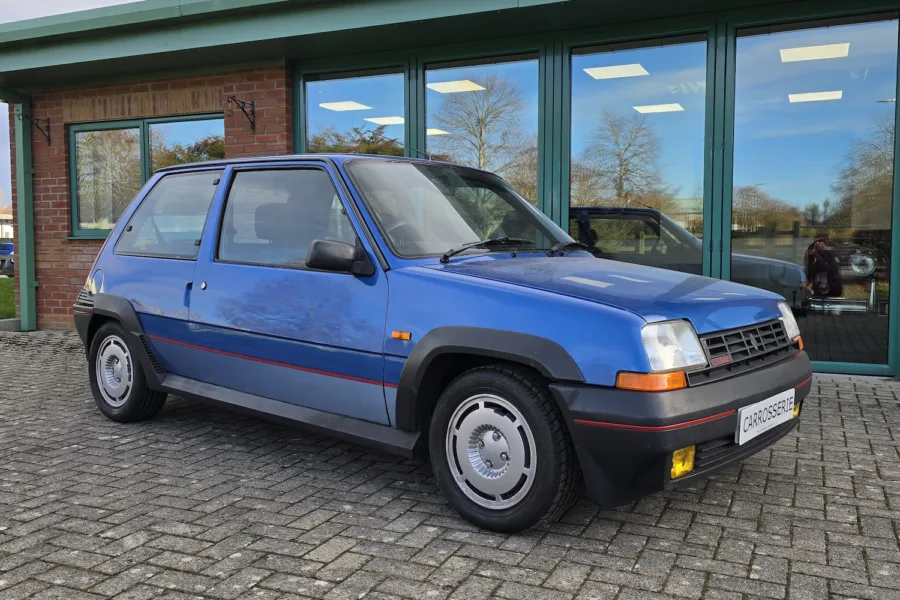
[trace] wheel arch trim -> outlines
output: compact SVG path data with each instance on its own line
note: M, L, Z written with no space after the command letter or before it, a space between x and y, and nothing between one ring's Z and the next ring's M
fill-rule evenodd
M561 345L549 339L529 334L485 328L461 326L448 326L433 329L416 344L406 361L401 372L398 384L395 408L397 428L412 431L420 431L425 425L419 422L419 401L425 376L436 359L447 354L463 354L496 359L531 367L549 380L584 383L584 376L575 361Z
M148 353L142 325L136 311L130 301L123 297L103 293L93 295L94 304L91 310L91 322L99 316L114 320L122 326L125 334L125 340L131 353L140 363L148 386L154 390L162 390L162 378ZM92 340L85 338L86 351L89 351Z

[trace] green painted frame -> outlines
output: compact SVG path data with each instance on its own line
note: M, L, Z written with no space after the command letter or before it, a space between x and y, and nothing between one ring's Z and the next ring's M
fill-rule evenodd
M31 99L14 104L15 122L15 134L17 225L16 230L18 247L16 268L20 294L19 298L20 326L23 331L37 330L36 293L37 282L35 274L33 179L32 144L32 124L23 118L31 115Z
M68 239L106 239L111 230L89 229L79 228L77 177L77 157L75 141L78 132L103 131L123 129L137 129L139 133L141 172L142 184L146 183L152 175L150 141L150 135L149 130L151 125L182 122L224 119L223 113L202 113L204 114L174 116L75 124L69 125L67 134L69 154L70 190L71 234Z
M539 138L538 181L539 208L565 229L568 217L571 134L571 55L574 48L620 43L653 42L691 35L707 35L707 89L704 146L704 205L703 210L704 274L723 279L730 279L731 205L734 147L734 87L736 36L738 29L882 14L900 11L898 0L862 0L851 4L843 0L815 0L784 5L731 9L682 17L551 32L527 38L513 37L485 41L478 44L453 44L370 54L354 54L323 60L295 63L295 150L305 151L305 95L304 76L317 73L350 73L393 66L406 68L405 115L407 122L406 145L423 149L425 138L424 72L427 64L538 52L539 59ZM891 376L900 373L900 318L890 318L888 364L814 362L816 371ZM900 266L900 185L894 185L892 263ZM891 272L890 314L900 316L900 267ZM896 136L895 173L900 174L900 136Z

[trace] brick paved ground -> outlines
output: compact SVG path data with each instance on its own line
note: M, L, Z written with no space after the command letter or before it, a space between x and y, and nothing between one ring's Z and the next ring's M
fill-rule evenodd
M428 465L373 453L358 447L181 400L171 400L156 421L132 425L115 424L100 416L90 396L81 349L72 333L0 334L0 598L156 598L273 599L506 598L515 600L680 598L735 599L900 598L900 455L900 382L817 377L800 429L775 447L695 488L655 496L619 510L602 511L583 499L560 523L522 535L506 536L477 530L456 516L438 493Z

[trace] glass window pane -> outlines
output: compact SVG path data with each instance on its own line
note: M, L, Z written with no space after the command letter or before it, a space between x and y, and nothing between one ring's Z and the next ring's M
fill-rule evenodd
M213 119L195 120L164 123L150 123L149 128L152 171L173 165L224 158L224 119Z
M110 230L143 185L140 152L140 128L125 128L99 131L80 131L75 133L76 185L78 217L78 228L83 229Z
M777 292L794 306L807 350L814 360L873 363L887 362L894 132L898 26L896 20L744 36L737 39L731 279Z
M325 239L354 243L356 239L355 230L345 214L339 197L328 174L318 169L253 171L240 172L235 175L228 197L219 247L219 259L229 261L288 267L303 267L309 245L315 239Z
M605 51L585 51L572 56L572 152L570 182L569 233L575 238L591 247L595 256L699 274L702 270L703 209L706 43L699 41L655 47Z
M116 245L116 253L161 257L196 259L199 248L196 242L200 240L212 198L222 171L205 171L193 173L167 175L160 180L143 200L132 216Z
M458 67L429 69L426 73L426 148L433 158L488 170L501 175L524 197L535 205L537 201L538 60L519 61Z
M400 156L404 155L403 143L405 135L404 100L404 76L400 73L326 79L308 81L306 85L306 97L307 151L312 153L329 152L378 154Z

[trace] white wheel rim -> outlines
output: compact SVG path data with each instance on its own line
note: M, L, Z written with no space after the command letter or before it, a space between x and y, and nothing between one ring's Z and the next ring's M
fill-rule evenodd
M446 438L446 450L448 465L458 487L471 500L480 506L496 510L508 509L518 504L531 489L535 476L537 459L532 431L521 413L509 402L495 395L481 394L467 399L457 408L449 422Z
M133 369L130 354L124 341L119 336L111 335L104 339L97 354L96 363L96 378L100 392L105 402L115 408L121 407L127 400L133 385Z

